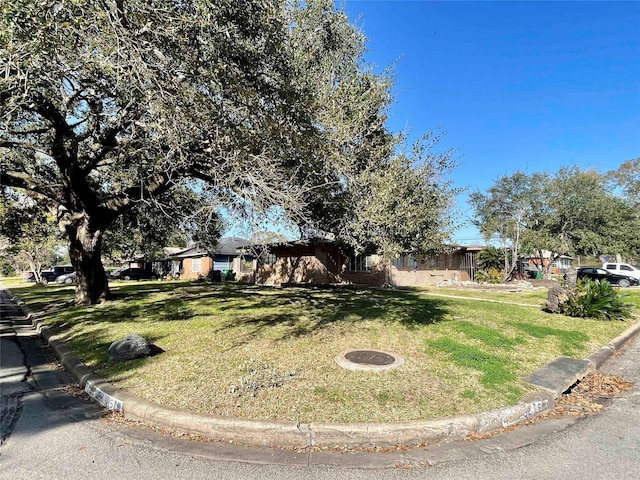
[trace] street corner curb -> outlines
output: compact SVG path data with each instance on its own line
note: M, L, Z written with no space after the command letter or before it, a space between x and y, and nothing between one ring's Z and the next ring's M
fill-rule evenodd
M556 404L555 399L552 395L544 393L538 393L524 398L518 405L507 406L490 411L483 412L476 414L479 424L476 433L487 433L491 432L515 425L521 424L536 417L541 414L554 408Z
M304 425L304 429L308 432L309 446L336 446L354 448L377 446L388 447L402 445L413 445L423 443L434 443L445 440L464 439L468 434L477 430L478 426L478 419L471 415L457 416L431 420L422 420L399 422L362 423L321 423Z
M202 436L216 441L247 446L268 447L286 446L296 448L305 448L309 446L307 432L296 423L292 422L264 421L235 417L226 417L201 413L195 413L175 408L162 406L157 404L125 395L120 397L123 401L123 412L126 418L140 421L147 424L179 432Z
M597 370L612 356L618 351L622 349L626 344L640 333L640 320L637 320L634 324L629 327L619 335L608 343L590 355L586 360L590 362L591 366L589 374Z
M400 422L343 424L266 421L198 413L160 405L148 400L135 397L111 384L94 374L69 347L65 342L59 339L41 317L35 314L22 302L21 307L40 336L52 349L70 375L96 402L110 410L121 411L126 418L179 432L192 434L231 444L266 447L284 446L298 448L334 446L352 448L378 446L390 446L449 443L464 439L473 433L488 433L525 422L555 407L557 398L563 393L558 391L568 381L587 374L589 370L597 368L618 349L640 332L640 321L630 327L604 347L595 352L587 360L558 359L550 364L559 363L558 368L544 369L542 373L553 374L552 383L549 376L541 375L540 391L522 399L518 404L476 414L435 419Z

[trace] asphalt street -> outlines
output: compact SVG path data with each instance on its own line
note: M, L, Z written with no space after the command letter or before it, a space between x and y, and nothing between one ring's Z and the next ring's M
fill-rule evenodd
M548 423L549 428L524 427L496 439L458 444L448 449L449 461L443 455L442 462L432 466L388 463L387 468L367 468L367 455L375 455L376 461L370 464L381 465L380 454L350 453L328 456L327 463L310 466L286 465L292 454L268 449L251 449L230 445L199 443L165 436L144 428L132 428L103 418L103 410L77 395L77 389L44 348L27 321L0 290L0 408L3 443L0 447L0 469L3 478L14 480L27 479L188 479L412 479L416 478L461 479L637 479L640 472L640 340L630 343L621 355L613 356L601 369L608 373L618 375L636 384L633 390L618 398L604 412L576 421Z

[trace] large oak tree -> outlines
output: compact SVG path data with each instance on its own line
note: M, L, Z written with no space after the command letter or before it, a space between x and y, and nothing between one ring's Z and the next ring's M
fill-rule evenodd
M411 188L420 194L421 207L429 204L433 186L423 174L444 172L450 165L450 154L398 162L394 151L399 139L385 129L386 112L392 99L390 75L377 73L363 61L364 37L329 0L219 0L215 2L194 0L65 0L42 2L0 0L0 185L21 190L55 213L58 225L68 238L70 258L78 273L77 303L97 303L109 297L108 282L100 259L104 235L118 217L136 212L140 205L158 202L175 187L190 189L211 204L234 213L253 208L262 212L277 206L304 229L342 232L358 211L376 196L377 174L392 168L411 177ZM437 190L444 196L431 203L433 226L448 223L442 210L452 195L446 188ZM396 195L403 197L403 179L397 179ZM420 248L435 248L435 242L422 242ZM412 222L414 230L425 226L425 221ZM360 191L374 192L364 199ZM406 230L398 240L412 236Z

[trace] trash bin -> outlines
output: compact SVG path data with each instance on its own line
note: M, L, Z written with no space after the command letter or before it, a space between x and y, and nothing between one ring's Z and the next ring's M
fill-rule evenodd
M212 280L215 282L222 282L223 278L222 275L222 271L218 270L214 270L212 273Z
M223 272L225 281L232 281L235 279L235 275L233 271L234 270L224 270Z
M543 272L541 271L537 271L536 274L535 278L539 280L541 280L543 277Z

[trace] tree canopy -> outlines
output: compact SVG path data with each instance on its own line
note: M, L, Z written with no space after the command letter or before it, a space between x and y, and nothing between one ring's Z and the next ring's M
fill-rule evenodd
M354 212L362 211L372 199L385 197L393 170L398 176L392 195L408 199L404 186L419 195L414 204L424 219L409 223L395 238L395 249L416 247L434 249L443 236L416 243L409 240L414 232L431 224L444 225L444 213L454 192L432 182L430 176L446 173L451 153L408 158L396 154L399 138L385 130L386 113L392 99L390 74L377 74L363 59L366 39L329 0L231 0L209 1L109 0L42 2L0 1L0 149L0 184L24 192L51 211L68 238L70 257L79 277L76 301L94 304L110 296L101 256L104 236L118 218L139 213L146 205L162 203L170 192L181 188L196 193L203 205L236 213L249 209L264 211L277 206L304 229L341 233L358 229L361 222L380 225L366 230L380 232L379 239L402 227L368 216L354 223ZM387 209L399 204L386 198ZM346 239L358 243L358 234ZM189 213L200 211L194 204Z
M514 266L520 250L542 258L544 250L550 252L550 264L561 255L578 256L596 256L615 253L637 256L639 252L640 225L636 208L628 196L620 196L606 174L573 166L560 168L557 172L528 174L521 172L499 178L486 193L474 192L470 199L476 213L476 222L487 239L497 238L514 253L512 262Z
M624 197L630 201L635 207L640 206L640 157L623 162L621 166L616 170L609 174L622 189Z

